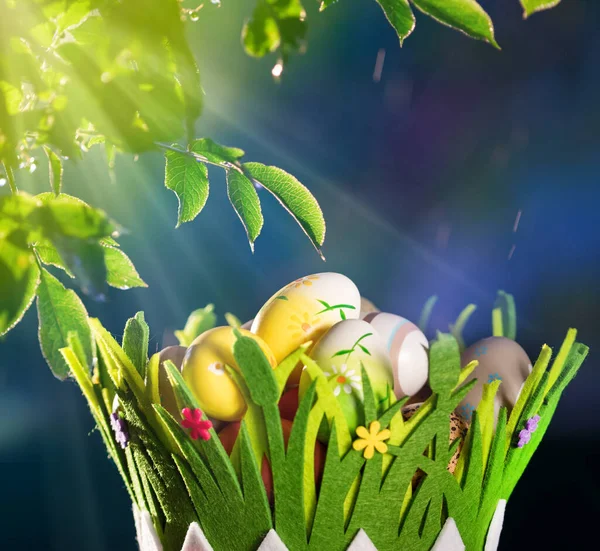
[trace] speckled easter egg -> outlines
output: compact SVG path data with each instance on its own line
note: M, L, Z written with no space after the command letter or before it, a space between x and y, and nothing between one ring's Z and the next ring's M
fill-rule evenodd
M167 372L163 362L169 360L180 370L187 350L184 346L174 345L165 348L159 352L159 392L162 406L177 419L181 417L178 409L173 389L168 379Z
M337 322L346 319L355 319L359 317L360 309L360 294L353 282L345 276L337 273L321 273L301 278L291 283L276 293L259 311L252 324L251 331L264 340L273 352L277 361L280 362L302 344L308 341L315 341ZM298 382L301 366L291 378L290 382Z
M233 355L233 348L236 338L232 327L218 327L203 333L194 340L186 352L183 362L182 372L184 379L197 399L202 410L210 417L223 421L235 421L241 419L246 410L246 403L236 384L225 371L225 364L239 370ZM275 359L269 348L263 340L246 330L240 329L242 335L254 339L259 345L272 366L276 365Z
M460 404L458 411L465 419L470 420L473 410L477 408L482 396L483 385L498 379L502 381L496 394L495 405L496 419L500 407L506 406L510 412L516 401L525 381L532 369L532 364L527 354L519 344L512 340L504 337L488 337L477 342L465 350L461 356L461 362L462 368L475 359L480 363L466 381L477 378L477 383Z
M380 310L374 303L367 299L361 296L360 317L362 320L367 314L375 312L380 312Z
M317 363L333 387L333 393L339 401L351 431L363 422L361 407L363 396L361 373L361 363L365 367L378 402L387 398L387 389L393 386L391 363L384 342L368 323L361 320L345 320L334 325L315 345L310 354ZM300 400L310 383L310 377L304 371L300 383Z
M412 396L418 393L425 385L428 379L428 352L429 344L426 337L415 324L404 318L391 313L379 312L372 312L362 318L372 326L384 341L390 356L394 375L394 393L398 399L407 396Z
M450 414L449 433L449 444L451 445L456 439L461 438L463 439L456 450L449 463L447 469L452 473L454 473L466 436L469 425L461 416L453 412ZM417 403L404 407L402 410L403 418L406 420L410 419L422 405L422 403ZM420 479L420 477L416 478L413 478L413 487Z

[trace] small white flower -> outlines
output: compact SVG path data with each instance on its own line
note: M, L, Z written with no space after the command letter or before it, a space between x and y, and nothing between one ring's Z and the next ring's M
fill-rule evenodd
M335 379L338 384L335 387L333 391L334 396L339 396L342 391L346 394L351 394L353 389L357 390L360 393L362 393L362 384L360 376L356 374L355 369L348 369L347 364L342 364L339 369L333 365L331 367L332 373L328 372L324 372L324 375L331 379Z
M214 362L209 365L207 369L212 373L218 376L221 376L225 374L225 370L223 364L222 364L218 362Z

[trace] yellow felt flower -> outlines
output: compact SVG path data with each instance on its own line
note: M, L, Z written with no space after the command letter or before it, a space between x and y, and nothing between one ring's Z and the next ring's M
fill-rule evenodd
M374 455L375 450L382 454L386 453L388 448L384 441L390 438L391 434L390 430L386 429L382 430L379 421L373 421L370 425L368 432L365 426L357 426L356 433L359 438L353 442L353 448L358 451L365 449L363 455L365 459L371 459Z

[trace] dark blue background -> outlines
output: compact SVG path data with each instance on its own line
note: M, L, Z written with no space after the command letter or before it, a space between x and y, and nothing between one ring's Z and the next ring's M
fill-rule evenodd
M210 203L196 221L175 231L176 198L162 186L163 160L157 155L117 158L116 181L111 183L101 150L91 152L80 166L67 170L66 190L101 206L131 231L121 242L150 286L148 290L112 291L105 304L85 303L117 335L129 316L143 308L151 327L154 350L173 329L181 327L190 310L214 301L219 313L230 311L247 320L277 288L302 275L326 270L343 272L355 281L362 293L384 309L415 319L428 295L439 294L433 324L443 330L470 301L480 306L467 332L470 341L490 333L490 309L498 287L514 293L519 307L519 340L533 357L544 342L557 347L569 327L579 328L579 339L592 347L591 356L567 391L546 437L509 503L501 549L589 549L600 513L598 364L600 288L599 176L600 172L600 6L594 1L572 0L523 22L517 0L482 2L495 21L501 52L444 28L418 13L417 29L402 48L373 0L343 1L322 14L307 0L310 24L308 53L291 61L279 86L269 76L275 59L258 61L246 58L239 44L240 25L252 6L240 0L202 9L201 20L190 27L207 94L205 114L197 126L198 133L246 150L249 159L275 164L292 172L314 192L324 209L328 225L324 265L294 223L271 197L262 195L266 224L253 256L247 247L242 227L227 202L222 172L213 170ZM126 492L93 427L90 414L75 384L57 382L44 364L35 337L37 322L33 309L0 345L0 549L93 550L135 549L133 524ZM380 83L371 78L379 48L387 52ZM42 174L26 182L31 191L45 189ZM523 211L517 232L512 229L518 211Z

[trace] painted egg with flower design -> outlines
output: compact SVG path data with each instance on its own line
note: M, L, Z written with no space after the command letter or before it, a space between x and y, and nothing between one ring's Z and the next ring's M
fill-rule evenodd
M363 423L363 414L362 410L363 392L361 374L361 364L365 368L378 403L388 399L388 389L393 388L393 381L391 363L384 342L369 324L361 320L344 320L333 326L315 345L310 354L323 372L333 390L333 394L339 402L350 429L353 433L359 424ZM301 378L299 393L300 399L311 383L308 372L304 371ZM326 436L321 432L320 437Z
M428 353L429 343L422 331L412 322L398 315L382 312L372 312L361 318L369 323L384 340L391 359L394 377L394 393L399 400L405 396L414 396L424 387L428 380L429 364Z
M263 306L256 316L252 324L251 331L265 341L275 356L277 363L281 361L305 342L310 341L314 342L336 323L346 319L358 319L360 312L360 294L355 284L344 275L329 272L311 275L296 280L280 290ZM290 378L290 383L297 384L300 376L301 365Z
M228 326L215 328L203 333L195 339L187 350L183 360L182 373L184 379L198 401L200 407L209 417L224 421L236 421L242 418L246 410L246 404L242 394L236 384L227 373L225 368L226 364L239 371L237 364L233 355L233 349L236 339L233 328ZM239 329L242 335L251 338L257 342L271 365L275 366L276 362L272 352L262 339L244 329Z
M474 360L479 361L478 365L466 381L477 379L477 383L460 404L457 410L466 420L470 421L472 413L479 403L482 397L483 385L498 380L502 380L496 395L494 405L496 419L501 406L506 406L509 414L516 402L526 379L532 370L532 364L527 354L521 346L513 340L503 337L488 337L477 342L465 350L461 356L461 366L463 367Z

